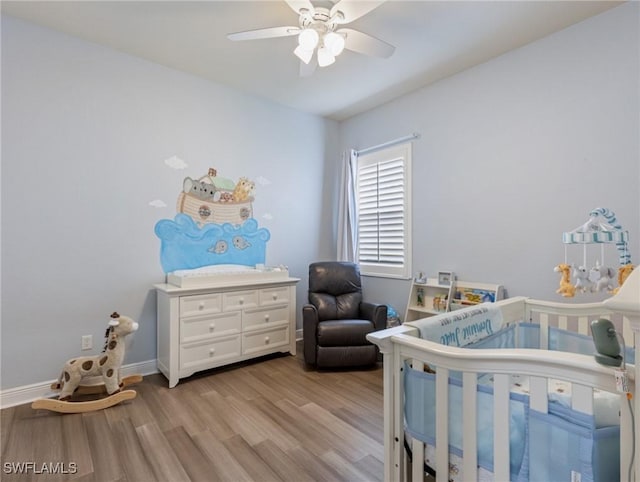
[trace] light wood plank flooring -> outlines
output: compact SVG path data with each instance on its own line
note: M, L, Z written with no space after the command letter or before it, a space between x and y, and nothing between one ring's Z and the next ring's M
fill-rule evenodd
M278 355L194 375L170 390L163 375L148 376L136 387L138 398L105 410L91 413L63 415L32 409L26 405L1 410L1 480L39 481L169 481L377 481L383 479L383 411L382 366L362 370L318 371L306 367L299 352L298 356ZM18 470L18 463L33 462L23 474L9 473Z

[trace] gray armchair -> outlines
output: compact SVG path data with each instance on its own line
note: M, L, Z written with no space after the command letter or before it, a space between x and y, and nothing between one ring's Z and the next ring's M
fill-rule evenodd
M378 361L378 348L366 340L367 333L386 328L387 314L387 306L362 301L362 291L359 265L345 262L318 262L309 265L309 304L303 305L303 322L304 356L306 363L320 367L332 368L371 365Z

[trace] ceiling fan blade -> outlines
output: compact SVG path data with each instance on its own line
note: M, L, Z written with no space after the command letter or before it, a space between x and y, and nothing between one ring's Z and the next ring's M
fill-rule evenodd
M300 31L300 27L288 26L283 26L281 27L275 27L252 30L245 31L228 34L227 38L234 41L260 39L281 37L297 35Z
M341 12L343 15L336 18L336 23L341 24L345 24L353 21L368 13L379 6L387 0L341 0L333 6L330 11L330 16L333 17L337 12Z
M336 31L336 33L346 35L345 44L345 48L352 51L371 56L385 58L389 57L395 52L395 47L388 43L364 33L353 29L343 28Z
M299 74L300 77L308 77L312 75L315 71L317 67L317 58L315 54L307 65L302 61L300 61Z
M301 14L301 10L306 9L312 16L314 12L314 8L309 0L285 0L286 2L296 13Z

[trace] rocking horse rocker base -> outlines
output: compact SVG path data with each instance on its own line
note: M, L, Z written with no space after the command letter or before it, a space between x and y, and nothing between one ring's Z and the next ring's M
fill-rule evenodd
M124 401L135 398L137 394L135 390L123 390L101 399L91 401L77 402L54 399L41 399L34 401L31 405L33 409L43 409L61 413L80 413L94 411L104 409L118 404Z
M82 401L76 401L53 399L48 398L36 400L31 405L32 409L43 409L53 411L60 413L82 413L104 409L118 404L124 401L134 399L137 395L135 390L127 389L129 390L122 390L111 395L96 400ZM103 384L79 385L73 395L89 395L106 393L106 386ZM138 383L142 381L142 375L132 375L122 378L122 388ZM57 383L52 383L51 390L60 390L61 386Z

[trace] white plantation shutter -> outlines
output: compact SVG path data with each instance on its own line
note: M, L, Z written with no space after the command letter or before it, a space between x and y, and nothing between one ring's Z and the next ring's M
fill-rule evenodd
M358 261L364 274L388 276L408 277L410 272L409 248L410 244L410 211L409 207L410 193L410 144L404 144L362 156L358 160L357 200L358 204Z

